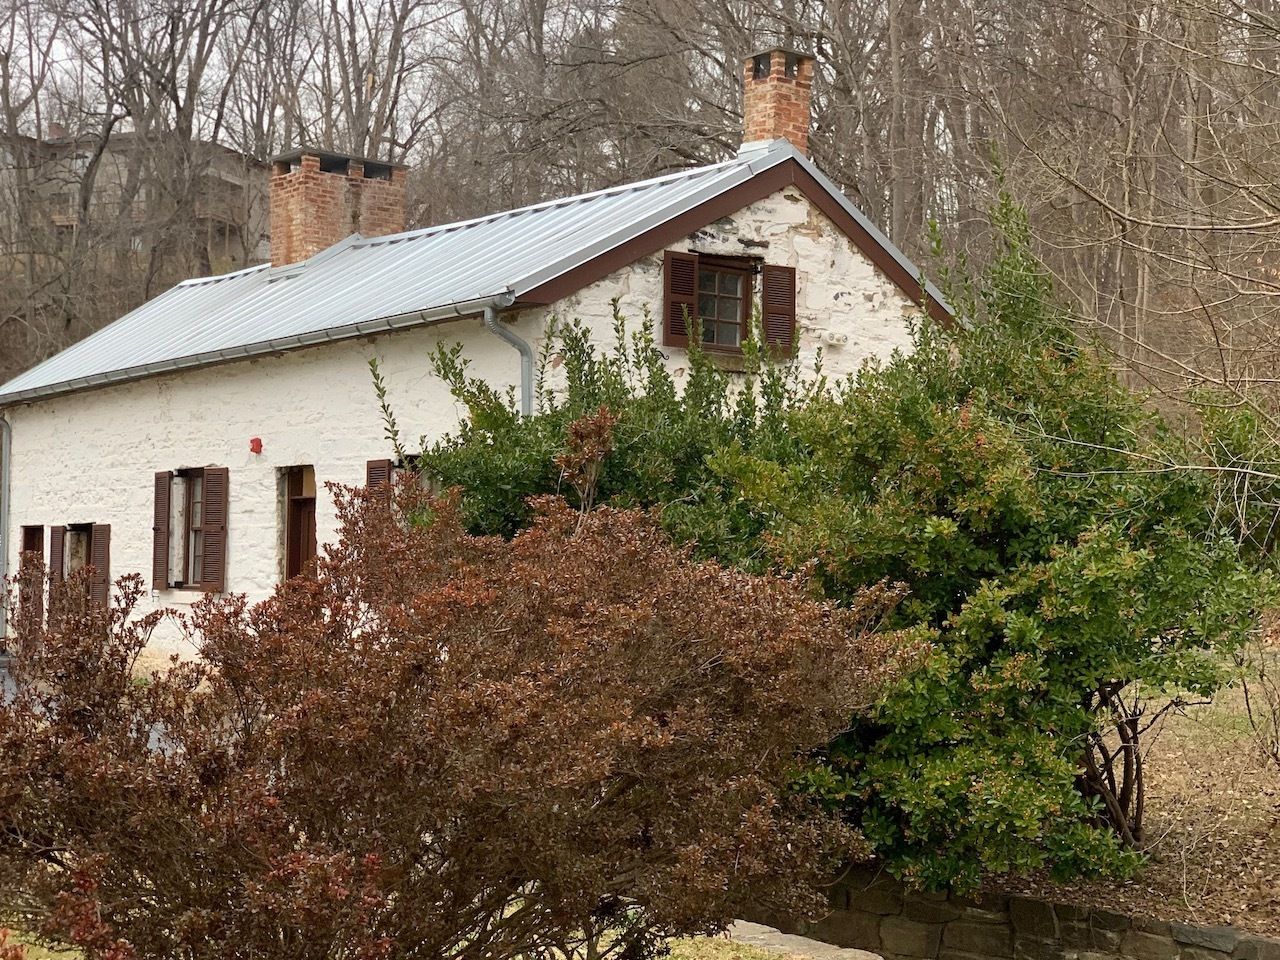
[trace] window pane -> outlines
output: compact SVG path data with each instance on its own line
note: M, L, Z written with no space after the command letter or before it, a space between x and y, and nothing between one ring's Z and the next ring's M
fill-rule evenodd
M698 315L702 317L715 317L716 305L716 297L712 294L707 294L703 293L698 296Z
M191 536L191 548L190 552L191 562L191 568L188 572L188 583L199 583L202 566L203 550L203 534L199 531L192 531Z
M718 326L718 332L717 343L726 346L739 346L740 326L738 323L727 323L721 322Z
M191 514L189 522L191 526L200 526L202 523L202 478L197 476L191 479Z
M718 318L723 321L739 321L741 314L741 301L736 299L725 297L721 297L719 301L718 312Z
M189 552L186 520L188 512L187 496L188 478L179 474L174 476L171 497L171 505L170 528L172 532L170 539L170 553L169 562L173 580L183 581L187 579L186 565Z
M716 325L714 321L709 320L702 323L701 332L703 341L708 343L715 342Z
M742 275L735 273L726 273L719 274L719 293L735 296L741 296L742 279Z
M698 287L699 291L703 291L714 292L716 288L716 272L709 270L700 270L698 277Z
M65 532L65 551L64 572L68 574L81 569L89 563L89 531L83 528L73 527L68 527Z

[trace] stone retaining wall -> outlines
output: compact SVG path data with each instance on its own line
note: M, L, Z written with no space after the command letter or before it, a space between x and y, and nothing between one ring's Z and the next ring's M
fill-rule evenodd
M1255 936L1230 927L1206 927L1134 918L1097 909L1048 903L1019 897L985 896L974 899L908 891L890 877L868 870L853 871L833 889L831 913L820 922L792 922L773 917L760 918L771 925L836 945L874 951L889 960L1280 960L1280 940Z

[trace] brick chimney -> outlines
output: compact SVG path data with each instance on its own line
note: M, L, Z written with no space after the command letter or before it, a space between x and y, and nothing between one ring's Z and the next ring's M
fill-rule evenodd
M814 57L781 48L775 48L751 55L744 63L744 146L786 138L802 153L807 155Z
M354 157L304 146L273 158L270 186L270 230L272 266L281 266L306 260L355 232L370 238L404 231L405 227L405 165Z

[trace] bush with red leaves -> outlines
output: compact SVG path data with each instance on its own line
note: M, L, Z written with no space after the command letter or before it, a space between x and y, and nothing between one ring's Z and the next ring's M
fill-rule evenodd
M134 665L159 617L133 615L142 580L123 578L108 611L93 607L74 589L56 591L46 625L20 618L12 697L0 712L0 922L82 949L90 958L298 958L644 957L667 936L717 930L751 898L794 910L820 907L818 883L861 844L848 827L787 789L806 766L805 751L823 745L876 696L900 655L893 638L873 630L892 593L874 589L852 610L814 601L801 582L747 575L690 559L639 512L605 509L581 515L555 500L539 502L537 522L511 541L467 535L454 502L403 489L392 507L365 493L340 492L341 535L310 579L295 579L255 608L236 598L203 600L184 623L202 656L138 681Z

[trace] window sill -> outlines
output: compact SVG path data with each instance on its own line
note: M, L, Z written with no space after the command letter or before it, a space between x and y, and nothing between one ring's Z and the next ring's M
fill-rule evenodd
M727 348L703 345L700 352L711 361L712 365L727 373L744 373L746 369L746 361L742 348ZM690 348L686 345L664 344L660 348L665 351L683 351L687 356Z
M717 369L727 373L746 373L746 358L741 350L715 349L703 347L703 353Z

